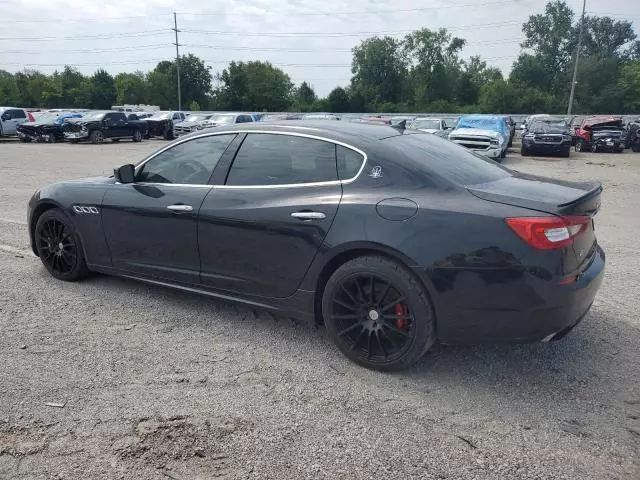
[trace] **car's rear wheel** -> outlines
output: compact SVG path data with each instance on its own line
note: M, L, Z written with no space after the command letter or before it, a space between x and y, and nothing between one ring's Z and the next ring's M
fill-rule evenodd
M322 313L329 335L343 353L351 360L365 367L383 371L399 370L410 366L423 356L435 340L433 313L426 291L412 274L396 262L377 256L364 256L352 260L339 267L326 284L322 301Z
M566 158L570 157L570 148L566 148L561 152L561 156Z
M524 144L521 148L521 156L528 156L530 155L530 151L526 148L525 149Z
M585 143L583 139L577 139L575 145L575 151L577 152L581 152L585 150Z
M591 148L591 152L593 153L597 153L598 151L598 147L595 143L593 144L592 144Z
M35 229L35 237L36 249L42 262L51 275L58 279L66 281L74 281L86 277L89 273L79 238L70 220L59 209L52 209L44 212L38 219Z
M132 141L135 142L141 142L142 140L142 135L140 130L135 130L133 134Z
M90 138L93 144L99 144L104 142L104 135L101 131L97 130L95 130L91 133Z
M171 140L175 138L174 135L173 130L170 128L166 128L164 132L163 133L163 138L166 140Z

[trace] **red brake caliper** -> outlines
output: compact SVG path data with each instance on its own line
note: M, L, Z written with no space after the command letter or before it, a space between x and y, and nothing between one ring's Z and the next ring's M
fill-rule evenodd
M401 330L405 329L407 324L406 315L408 315L408 306L401 304L395 304L396 323L396 327Z

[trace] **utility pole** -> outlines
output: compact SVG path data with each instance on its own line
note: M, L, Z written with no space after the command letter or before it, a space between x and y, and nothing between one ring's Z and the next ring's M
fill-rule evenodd
M586 0L583 0L583 6L580 27L579 31L578 44L575 56L575 62L572 81L567 115L571 115L573 104L574 98L575 88L577 81L577 77L578 65L580 53L582 42L584 25L586 5Z
M177 19L176 12L173 12L174 20L174 28L172 29L175 33L176 58L177 83L178 110L182 110L181 102L181 98L180 69L179 50L178 33L179 31L177 25Z

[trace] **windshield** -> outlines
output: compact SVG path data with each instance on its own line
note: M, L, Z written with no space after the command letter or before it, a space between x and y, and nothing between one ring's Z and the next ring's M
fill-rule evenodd
M170 113L168 112L159 112L154 114L148 119L155 120L165 120L170 118Z
M417 129L440 129L440 122L439 120L427 119L418 119L413 122L413 127Z
M93 112L95 113L90 113L86 116L82 118L85 120L93 120L97 121L98 120L102 120L106 113L107 112Z
M546 132L556 131L561 130L566 130L567 126L565 122L561 120L546 120L544 121L537 121L533 123L530 127L532 131L545 133Z
M438 175L454 183L464 186L480 184L489 182L512 176L512 172L494 161L470 151L463 147L435 135L427 134L410 134L393 136L386 140L399 149L409 158L424 165L428 169Z
M468 118L462 117L457 125L457 128L472 128L494 130L500 131L499 120L492 118L466 117Z
M234 123L235 117L235 115L215 115L211 117L211 121L217 124L227 124Z

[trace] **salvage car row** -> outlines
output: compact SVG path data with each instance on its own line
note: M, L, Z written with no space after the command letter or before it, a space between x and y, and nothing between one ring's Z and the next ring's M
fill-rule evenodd
M0 136L16 135L24 142L57 142L65 140L74 143L85 141L98 144L106 140L117 141L128 139L137 142L154 137L170 140L182 135L214 126L277 120L341 120L339 116L327 113L297 114L268 114L220 112L144 111L118 111L114 108L110 111L54 111L35 113L13 107L0 107ZM528 116L522 126L521 155L558 155L569 158L572 146L577 152L592 151L622 152L626 147L640 152L640 119L635 119L625 124L622 118L612 116L567 117L541 114ZM428 132L453 141L477 153L501 162L514 140L516 125L512 117L503 115L471 115L439 117L391 116L375 115L349 118L352 122L396 126Z

